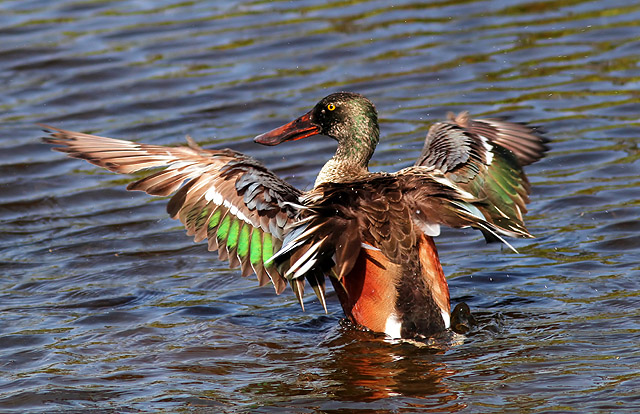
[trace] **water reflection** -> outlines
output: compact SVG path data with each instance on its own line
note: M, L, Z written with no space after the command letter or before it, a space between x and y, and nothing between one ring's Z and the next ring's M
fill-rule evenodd
M457 402L458 395L449 388L444 380L456 372L438 360L438 356L446 353L446 348L454 345L451 337L441 339L438 344L429 346L397 341L391 343L382 337L350 329L343 331L341 336L327 343L331 350L331 357L323 363L322 368L326 372L327 380L335 385L331 386L332 394L338 401L372 401L399 396L415 399L411 405L416 408L429 408L437 407L444 412L456 412L465 405Z

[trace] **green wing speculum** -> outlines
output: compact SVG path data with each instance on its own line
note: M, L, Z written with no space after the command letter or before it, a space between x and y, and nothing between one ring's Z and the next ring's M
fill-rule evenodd
M299 191L275 176L255 160L244 158L231 160L216 172L202 174L182 187L170 201L166 210L172 217L178 219L185 225L188 235L192 235L197 243L207 238L209 251L218 251L221 260L228 260L231 267L241 267L243 277L255 272L261 285L272 282L278 294L286 288L286 281L277 268L269 260L282 244L284 228L296 214L289 203L296 203L299 195ZM140 185L144 185L143 179Z

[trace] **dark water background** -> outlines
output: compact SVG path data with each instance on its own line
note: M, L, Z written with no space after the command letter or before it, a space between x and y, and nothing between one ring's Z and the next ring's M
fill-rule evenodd
M628 1L235 1L182 1L17 0L0 2L0 413L77 412L467 412L638 412L640 408L640 3ZM437 241L454 302L467 301L481 326L456 345L432 349L396 343L340 325L341 307L331 293L328 316L311 296L302 314L290 289L280 296L231 270L202 244L194 245L177 222L167 218L164 200L123 190L130 177L118 176L50 151L34 122L43 122L64 128L157 144L180 145L187 134L211 148L231 147L257 157L300 188L308 188L336 144L320 137L272 148L254 145L250 138L305 112L320 98L339 89L361 92L378 104L383 138L372 163L375 170L396 170L412 164L429 126L450 111L469 110L477 116L505 116L543 126L553 140L548 157L527 169L534 191L527 222L536 239L513 241L520 254L484 242L478 233L448 230Z

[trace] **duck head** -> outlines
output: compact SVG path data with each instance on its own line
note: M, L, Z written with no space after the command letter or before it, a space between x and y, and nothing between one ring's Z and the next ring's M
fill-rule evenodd
M372 102L360 94L349 92L340 92L329 95L316 104L312 110L291 122L255 137L254 141L264 145L276 145L286 141L293 141L320 134L328 136L336 140L340 144L346 145L360 149L364 147L375 149L379 138L379 130L376 110Z
M376 110L372 102L360 94L348 92L340 92L329 95L316 104L312 110L291 122L256 137L255 142L266 145L276 145L286 141L292 141L320 134L328 136L338 141L338 147L334 156L324 165L315 182L315 187L328 182L340 182L353 180L368 174L368 163L379 141L379 129Z

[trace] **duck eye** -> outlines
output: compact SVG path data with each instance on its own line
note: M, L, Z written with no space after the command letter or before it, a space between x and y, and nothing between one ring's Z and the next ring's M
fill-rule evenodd
M335 110L336 106L334 105L336 104L330 103L327 105L327 109L330 111L331 111Z

